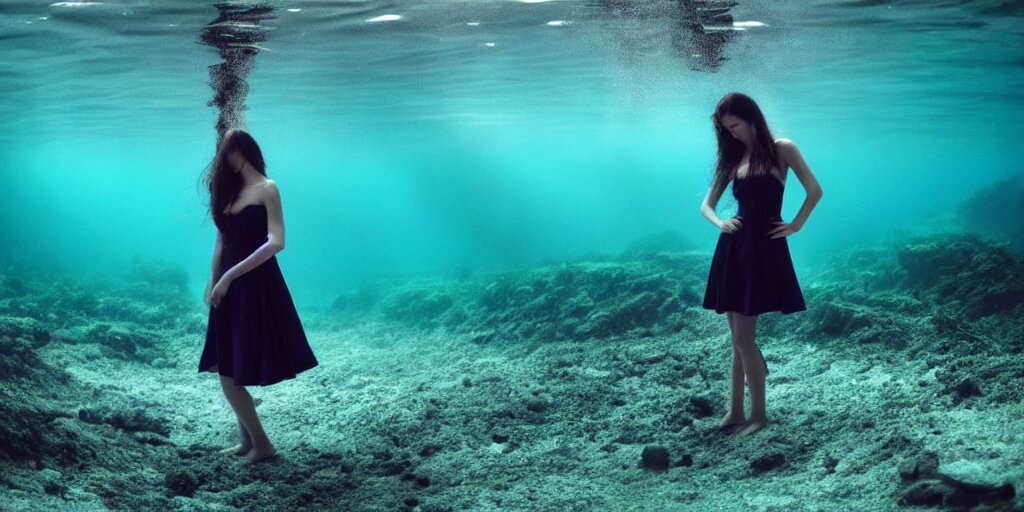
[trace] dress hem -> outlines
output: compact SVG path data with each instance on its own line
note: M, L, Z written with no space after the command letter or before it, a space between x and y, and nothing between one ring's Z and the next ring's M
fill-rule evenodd
M269 381L262 383L258 382L250 383L240 383L231 375L226 375L218 372L220 370L214 370L213 367L198 370L198 373L216 373L221 376L226 377L231 377L234 385L237 386L269 386L288 380L295 379L299 374L314 368L319 365L314 365L313 367L307 368L299 371L289 376L280 377L280 379Z
M740 313L746 316L753 316L766 313L777 312L784 314L789 314L806 311L806 307L794 309L788 309L776 308L759 311L755 311L749 312L731 309L721 309L714 307L702 306L703 309L712 310L719 314L730 312Z

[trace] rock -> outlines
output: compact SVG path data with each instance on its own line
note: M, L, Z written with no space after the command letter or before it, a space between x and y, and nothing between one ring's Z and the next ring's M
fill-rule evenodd
M706 398L697 396L695 397L691 397L687 400L686 409L694 418L705 418L711 416L713 413L713 404Z
M387 318L413 324L430 324L435 322L439 316L449 309L454 303L448 295L435 291L418 289L401 292L391 297L383 303L382 310Z
M199 485L199 481L194 474L187 470L183 470L165 475L165 485L171 492L171 496L179 496L192 497Z
M900 463L898 470L900 476L903 481L913 481L922 478L929 478L936 474L939 464L939 458L937 454L931 451L927 451L914 458L909 458Z
M872 320L870 312L863 312L853 306L829 301L825 301L812 306L810 317L811 322L816 328L817 332L834 337L846 337L859 329L870 325Z
M650 470L659 471L666 471L669 467L669 453L667 449L661 446L648 446L643 449L641 457L640 467Z
M112 409L106 406L93 409L79 409L78 418L86 423L101 424L105 423L128 432L152 432L166 437L170 435L170 431L167 426L167 421L151 416L149 412L138 408L131 411L127 411L120 409Z
M972 379L968 378L961 381L953 390L959 398L963 399L975 396L981 396L982 394L977 384Z
M782 466L785 462L785 456L781 453L774 453L755 458L755 459L750 462L750 467L757 473L762 473Z
M1001 483L986 473L980 465L964 460L940 467L938 455L933 452L926 452L915 458L906 460L898 466L901 482L905 487L899 500L899 505L910 506L938 506L968 508L984 505L998 508L1009 504L1015 496L1015 487L1009 483Z
M96 325L87 332L84 341L98 343L101 347L101 352L107 357L140 362L150 362L160 357L164 352L163 347L167 346L155 332L128 330L124 328L104 323Z
M1024 302L1024 265L1003 245L984 241L974 234L946 234L914 239L898 251L898 261L906 273L905 285L908 290L915 291L938 304L955 308L956 312L971 320L998 313L1011 313Z
M823 466L827 474L835 474L835 469L839 461L839 460L835 458L830 455L826 455L823 461Z
M938 481L930 480L915 483L908 489L904 493L898 502L902 506L941 506L944 502L944 497L952 493L952 489Z
M16 379L24 379L35 380L43 373L50 368L37 357L30 341L23 338L13 338L6 336L0 336L0 381L12 381Z
M544 400L536 398L530 398L526 403L526 409L532 412L541 413L545 411L549 408L550 404Z

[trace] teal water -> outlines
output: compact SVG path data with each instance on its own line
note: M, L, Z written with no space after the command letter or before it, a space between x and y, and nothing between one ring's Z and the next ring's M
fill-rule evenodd
M379 275L527 265L595 252L617 252L648 233L675 229L711 252L718 233L697 211L708 185L715 150L709 115L724 92L743 91L759 101L775 134L796 141L826 193L803 230L789 240L799 275L841 249L886 238L895 229L941 227L948 213L977 189L1024 170L1019 144L1024 138L1024 11L1019 2L740 2L730 10L736 22L760 22L730 33L717 58L702 56L677 2L300 2L270 2L275 18L261 23L268 33L248 79L247 126L262 146L270 175L281 188L289 247L278 257L300 308L327 305L340 292ZM0 2L0 158L5 186L0 260L32 268L89 273L119 272L136 259L166 262L186 269L197 298L206 282L215 233L198 180L213 151L216 133L207 66L220 62L215 50L198 42L202 29L218 15L212 2ZM803 199L803 190L790 172L782 215L792 218ZM395 21L367 21L385 15L398 15Z

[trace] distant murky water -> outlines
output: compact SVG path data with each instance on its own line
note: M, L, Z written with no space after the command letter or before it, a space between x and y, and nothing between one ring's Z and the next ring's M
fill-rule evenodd
M270 14L257 22L259 32L241 114L263 148L270 174L282 188L289 242L281 263L298 297L313 303L373 275L564 259L592 251L618 252L639 235L676 229L710 251L717 232L698 214L716 149L708 117L718 97L735 89L759 100L776 135L796 140L827 194L803 231L790 240L799 271L838 249L884 237L894 228L936 224L973 190L1024 169L1019 143L1024 139L1024 9L1019 2L961 2L885 1L733 3L647 1L331 2L264 2ZM200 36L219 15L215 4L199 2L5 2L0 3L0 159L8 189L1 259L85 270L115 270L134 257L164 260L187 268L195 283L204 280L214 235L196 182L215 145L217 116L208 68L222 59ZM783 215L795 215L804 194L791 175Z

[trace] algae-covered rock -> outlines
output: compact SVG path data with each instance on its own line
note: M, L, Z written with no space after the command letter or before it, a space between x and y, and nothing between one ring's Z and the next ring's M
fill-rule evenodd
M101 346L101 350L105 356L120 359L144 362L152 365L155 360L164 358L166 342L157 333L140 329L130 330L124 327L101 323L90 328L84 338L79 341L97 343Z
M164 436L168 436L170 432L166 425L166 421L161 418L153 417L147 410L140 408L126 409L122 407L98 406L79 409L78 414L78 419L90 424L107 424L127 432L151 432Z
M1008 510L1016 493L1013 485L1007 482L1003 482L989 474L978 464L963 460L959 460L951 464L940 465L939 457L935 452L927 451L904 460L898 466L901 487L898 502L902 506L940 506L958 509L969 509L980 506L987 510Z
M28 381L38 381L42 375L61 373L50 368L41 361L34 350L50 341L50 333L36 320L29 318L0 318L0 381L10 381L16 379L24 379Z
M694 319L691 309L699 307L708 265L707 255L691 252L692 245L676 233L661 233L640 239L617 259L592 255L573 262L545 265L531 269L484 271L461 274L457 280L432 277L413 278L400 283L379 283L374 285L374 299L361 301L353 294L339 294L332 309L338 318L367 320L381 314L385 319L423 328L445 327L468 334L475 343L487 343L498 338L547 340L601 338L634 334L645 336L678 332ZM370 303L378 304L379 308L366 307Z
M906 274L905 285L907 289L935 302L953 306L958 313L971 320L998 313L1006 314L1016 311L1021 311L1024 304L1024 264L1002 244L987 242L972 234L947 234L912 240L899 251L897 257Z
M30 338L23 336L10 336L11 326L7 323L4 335L0 335L0 458L15 460L36 460L46 457L54 457L64 462L76 460L77 448L74 443L75 435L53 422L57 418L70 415L48 398L43 398L46 390L60 389L69 385L72 379L66 371L50 366L37 356Z
M452 298L441 292L430 290L414 290L401 291L385 299L382 305L382 310L386 317L390 319L417 325L426 325L435 323L439 321L438 317L447 311L453 304Z

